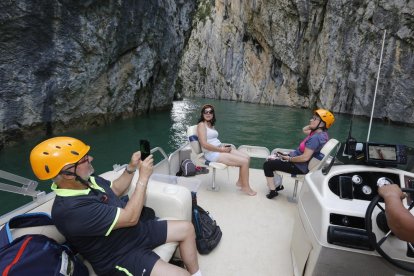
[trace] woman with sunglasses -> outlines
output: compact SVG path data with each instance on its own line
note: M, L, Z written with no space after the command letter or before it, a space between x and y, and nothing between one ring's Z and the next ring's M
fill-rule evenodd
M256 191L252 190L249 184L249 171L250 157L246 154L239 151L228 146L223 145L218 138L218 132L214 127L216 120L213 106L208 104L202 107L200 117L198 121L197 133L199 141L204 153L204 157L211 162L217 162L225 164L229 166L236 166L240 168L239 173L239 177L236 183L236 186L240 187L242 191L248 195L252 196L256 195Z
M310 120L310 124L303 128L303 132L308 135L300 144L298 148L286 154L280 154L273 156L269 156L263 167L267 182L267 185L270 191L266 196L267 198L271 199L277 196L279 191L284 189L284 188L280 180L279 186L276 188L274 171L281 171L293 174L304 174L308 173L308 164L312 157L317 156L322 148L329 139L327 132L327 130L331 127L335 120L334 116L330 111L323 109L319 109L314 112L314 116Z

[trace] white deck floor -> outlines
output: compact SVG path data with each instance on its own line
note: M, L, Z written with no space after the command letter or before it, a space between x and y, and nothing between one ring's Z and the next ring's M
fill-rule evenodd
M264 174L262 170L250 169L250 183L253 189L257 191L257 195L252 197L244 194L236 188L235 184L238 174L238 168L229 168L229 170L217 170L216 183L221 189L217 192L207 191L207 187L211 185L211 175L201 175L195 176L203 182L198 191L198 204L211 213L221 228L223 233L222 240L216 249L208 255L199 255L199 262L204 276L236 275L240 276L255 275L265 276L276 275L293 275L292 262L290 252L290 243L294 221L298 219L297 205L287 201L287 197L292 195L294 182L288 174L284 176L284 190L280 192L278 197L270 200L265 197L268 191Z

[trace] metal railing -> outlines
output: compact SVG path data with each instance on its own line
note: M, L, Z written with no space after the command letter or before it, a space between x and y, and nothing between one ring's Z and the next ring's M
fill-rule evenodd
M35 200L39 199L45 196L47 194L43 191L36 190L38 182L4 171L0 170L0 178L13 182L13 185L0 182L0 191L4 191L18 194L26 196L31 196Z

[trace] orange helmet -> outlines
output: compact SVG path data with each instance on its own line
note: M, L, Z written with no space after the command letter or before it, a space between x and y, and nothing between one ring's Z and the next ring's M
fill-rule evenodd
M78 162L81 158L87 154L90 149L90 146L75 138L67 137L55 137L44 141L39 144L31 151L30 158L31 167L35 175L41 180L46 180L51 179L57 176L64 166Z
M328 130L331 127L335 120L335 118L333 114L329 111L325 109L318 109L313 112L318 115L325 124L325 126Z

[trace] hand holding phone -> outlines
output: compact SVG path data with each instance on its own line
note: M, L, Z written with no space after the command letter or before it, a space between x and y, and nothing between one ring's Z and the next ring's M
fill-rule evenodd
M143 140L145 139L141 140L140 141L140 148L141 156L141 160L145 160L150 154L150 144L148 140Z
M276 153L283 156L287 156L289 154L285 153L279 151Z

